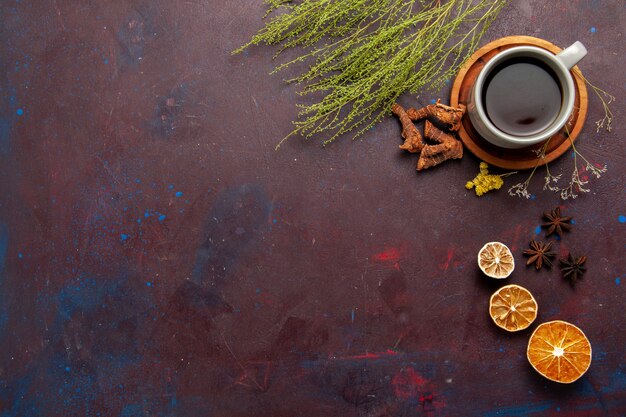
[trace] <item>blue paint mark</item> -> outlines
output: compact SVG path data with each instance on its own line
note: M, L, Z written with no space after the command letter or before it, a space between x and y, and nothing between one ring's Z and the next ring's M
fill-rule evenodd
M144 7L126 16L121 25L120 29L116 34L117 39L123 48L118 48L117 63L120 69L128 68L137 71L145 53L146 43L155 37L157 31L152 18L153 13L148 7Z
M136 180L135 178L135 182L137 183L141 183L141 180L137 178Z
M611 380L609 384L600 389L602 393L620 393L625 392L626 388L626 369L622 363L619 369L615 370L611 376Z
M272 221L275 225L277 223L277 219L274 218Z
M431 104L435 104L436 102L436 100L435 99L431 99L430 102Z
M621 283L621 279L622 278L619 277L615 278L615 281L616 285L620 285Z
M129 404L124 407L121 412L120 417L135 417L139 416L144 415L144 408L143 404Z
M14 392L13 395L14 401L9 408L4 408L2 414L0 414L3 417L34 417L41 414L38 414L43 411L38 408L38 404L31 398L28 398L28 394L34 379L32 373L29 373L18 379L12 384ZM3 392L3 400L6 398Z
M16 112L16 113L18 116L22 116L24 114L24 110L20 108L18 108Z
M573 225L577 224L575 223L577 222L573 219L569 222Z
M129 235L125 234L121 233L123 234L120 234L120 239L122 242L127 240L129 237Z
M5 324L8 320L8 302L6 295L6 291L3 284L4 282L4 277L3 273L9 242L8 227L4 223L0 223L0 334L3 333Z
M174 187L174 185L170 184L168 187L168 189L173 189Z
M55 343L60 343L61 335L68 322L80 317L90 320L98 320L100 324L97 332L92 332L87 329L76 329L77 334L87 332L93 340L93 346L90 353L94 364L97 364L98 378L102 376L111 381L122 381L122 376L129 364L134 363L141 358L136 343L132 342L137 323L137 311L145 311L148 307L152 295L148 293L140 298L136 292L130 291L125 282L127 278L101 278L81 277L70 281L57 295L57 316L51 325L51 333ZM94 372L74 372L69 380L66 371L75 370L74 365L63 352L58 352L52 348L42 354L41 363L48 363L60 372L46 372L46 370L37 370L35 374L38 380L42 374L49 386L63 388L65 395L58 400L70 406L90 403L90 397L97 393L98 389L94 387L96 376ZM68 393L82 393L79 395L72 395ZM98 414L85 413L94 416ZM16 413L21 416L26 414Z
M591 33L596 33L596 31L597 31L595 27L591 27L590 30Z
M534 229L535 234L540 234L541 232L541 227L540 225L536 227L535 230Z
M181 197L183 196L183 192L179 191L175 193L176 198L177 197Z
M103 61L105 65L108 65L109 63L108 59L104 59L104 61Z
M162 214L160 216L159 214L158 220L159 222L163 222L166 218L166 215Z
M148 218L150 215L149 211L147 211L144 213L144 217Z
M140 218L138 218L137 221L137 223L141 223L142 219Z
M525 405L518 406L500 407L496 409L480 414L483 417L499 417L503 416L512 417L525 417L548 410L548 409L552 408L552 402L542 402L538 403L532 403Z
M621 223L626 223L626 216L624 215L619 215L618 217L618 221Z
M8 151L8 147L11 128L11 124L9 120L3 117L0 117L0 152L5 153Z
M146 286L151 287L152 285L152 283L148 281L147 283L146 281Z
M184 106L187 101L187 97L189 94L189 85L185 83L180 83L168 92L157 98L157 101L154 114L148 123L152 131L163 138L168 138L174 135L177 130L177 126L181 124L179 120L183 113Z
M247 184L241 186L225 189L219 195L215 204L206 218L205 240L197 250L195 263L192 275L195 282L199 284L210 284L215 287L219 287L231 272L232 266L244 252L246 247L259 238L269 228L267 224L272 208L272 202L267 196L263 188L253 184ZM240 226L246 233L238 234L231 233Z
M8 228L3 222L0 226L0 274L3 271L5 263L6 255L8 248L9 241L8 236Z
M604 350L599 350L597 349L593 351L593 360L603 361L607 359L606 358L608 354L608 352Z
M114 288L115 284L107 282L99 282L92 278L79 278L66 286L58 293L58 303L59 307L58 312L61 318L66 319L70 319L76 311L90 312L95 310L100 306L102 301L110 291Z
M22 252L18 253L18 258L22 259L23 258L23 254L21 253Z

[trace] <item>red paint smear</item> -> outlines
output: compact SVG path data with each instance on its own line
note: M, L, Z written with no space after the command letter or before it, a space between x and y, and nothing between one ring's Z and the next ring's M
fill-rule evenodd
M394 376L391 383L393 387L396 397L406 400L406 399L418 397L418 394L423 391L428 381L411 367L402 370Z
M338 357L331 357L331 359L338 360L350 360L373 359L379 359L387 357L396 356L399 354L392 350L388 349L387 351L374 353L367 352L363 354L346 356Z
M425 408L426 403L428 403L432 404L434 398L432 394L424 394L420 396L419 401L423 408L424 406Z
M376 262L381 262L388 263L392 265L395 270L400 270L399 262L402 252L399 248L388 248L383 251L379 253L377 253L372 256L372 260Z
M419 400L420 404L415 410L419 413L424 413L421 415L432 415L438 410L444 409L446 405L444 401L438 400L438 396L434 394L422 395Z
M446 407L445 400L432 390L432 383L417 372L411 366L400 370L393 378L391 383L393 387L396 397L405 400L418 400L419 406L415 410L422 415L430 415L437 410L440 410Z
M450 263L454 254L454 250L451 248L449 248L447 252L447 256L446 261L442 264L440 266L441 268L444 272L447 271L450 265Z
M385 262L398 262L400 258L401 254L399 249L395 248L389 248L381 252L373 255L372 258L374 261Z

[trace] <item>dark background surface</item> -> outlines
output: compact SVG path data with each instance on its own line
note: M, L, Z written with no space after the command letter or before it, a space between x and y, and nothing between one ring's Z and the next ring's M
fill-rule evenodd
M564 47L579 39L590 51L579 67L591 82L616 95L614 131L597 133L593 122L603 116L601 102L591 94L588 120L576 145L587 158L610 169L601 179L590 179L591 192L563 202L554 194L542 190L544 170L538 171L531 185L532 200L509 197L505 189L477 198L463 187L478 171L478 160L471 155L416 175L416 157L400 153L399 122L390 116L356 143L346 138L323 150L317 141L290 140L276 153L273 146L290 131L298 100L295 88L270 75L273 50L262 46L237 57L229 54L262 27L262 1L130 1L2 1L0 151L0 413L1 417L52 416L318 417L323 416L620 416L626 415L625 222L623 129L626 8L624 1L512 1L484 37L484 43L508 35L534 35ZM497 329L486 313L490 294L498 287L478 272L475 254L484 243L495 239L509 244L519 265L508 281L530 288L541 306L537 323L553 319L569 320L583 329L594 347L591 369L575 384L560 387L540 377L525 360L525 347L532 328L513 336ZM525 269L522 252L532 238L545 238L539 228L542 212L559 205L576 220L572 232L555 244L557 252L588 255L588 274L574 289L554 271ZM448 90L401 98L403 104L418 107L440 97L449 102ZM573 161L570 152L550 165L553 171L569 178ZM505 187L524 180L526 173L507 178Z

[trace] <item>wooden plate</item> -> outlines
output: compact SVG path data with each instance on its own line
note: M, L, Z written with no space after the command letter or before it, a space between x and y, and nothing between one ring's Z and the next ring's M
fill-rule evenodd
M470 95L470 91L480 71L489 59L501 51L517 46L526 45L536 46L556 54L561 51L559 47L547 41L533 37L525 36L511 36L496 40L482 47L473 54L460 70L453 85L451 93L451 106L457 107L460 103L467 105ZM480 159L497 167L516 170L534 168L538 162L537 150L541 148L543 144L520 149L507 149L496 147L484 139L473 129L468 114L463 117L461 128L458 132L459 136L467 149ZM588 97L585 82L578 67L574 67L572 71L575 88L575 100L574 109L566 125L557 133L551 137L546 153L546 158L539 161L540 165L551 162L567 151L582 129L586 118L588 106ZM566 136L568 130L570 138Z

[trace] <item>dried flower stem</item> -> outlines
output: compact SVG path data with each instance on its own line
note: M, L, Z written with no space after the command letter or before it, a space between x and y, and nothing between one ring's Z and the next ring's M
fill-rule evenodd
M581 178L578 166L578 157L584 161L584 171L588 172L598 178L609 169L606 164L600 167L592 163L581 153L577 149L571 137L569 130L566 125L566 133L572 147L574 160L572 173L569 182L566 187L562 188L557 185L563 174L553 175L550 170L548 162L545 159L545 151L549 143L550 139L546 142L538 152L538 157L535 165L528 178L522 183L516 184L509 188L509 195L528 198L532 197L527 189L535 172L543 160L546 171L543 188L560 194L561 199L565 200L570 198L574 199L578 197L579 193L586 193L591 190L587 186L589 181L585 178Z
M549 138L544 144L537 152L538 156L535 164L530 174L524 182L513 185L508 190L509 195L513 196L522 197L530 199L531 195L528 191L528 187L532 179L542 160L546 161L545 160L545 152L550 142L551 138ZM545 165L547 166L547 162Z
M600 100L602 104L604 112L604 117L601 119L595 122L597 127L596 132L598 132L602 129L604 129L608 132L611 132L612 128L613 114L609 106L609 105L615 101L615 97L604 90L596 86L590 82L588 80L580 71L578 68L574 68L572 71L575 76L583 80L587 84L589 85Z
M543 188L560 194L561 199L576 198L581 193L586 193L590 191L587 185L589 181L585 177L581 178L578 166L578 157L584 161L583 170L598 178L607 171L607 165L598 166L592 163L582 154L577 149L566 124L565 128L568 140L570 141L573 152L574 165L570 179L566 187L562 188L557 185L563 174L553 175L549 169L549 165L545 159L545 152L550 141L550 138L537 152L537 161L534 167L526 181L516 184L509 188L509 195L530 198L528 187L533 176L542 161L546 169L546 174ZM613 114L609 105L615 101L615 97L604 90L589 82L580 71L577 67L572 70L574 75L588 84L600 100L604 111L604 117L596 122L597 132L604 128L609 133L612 128Z

